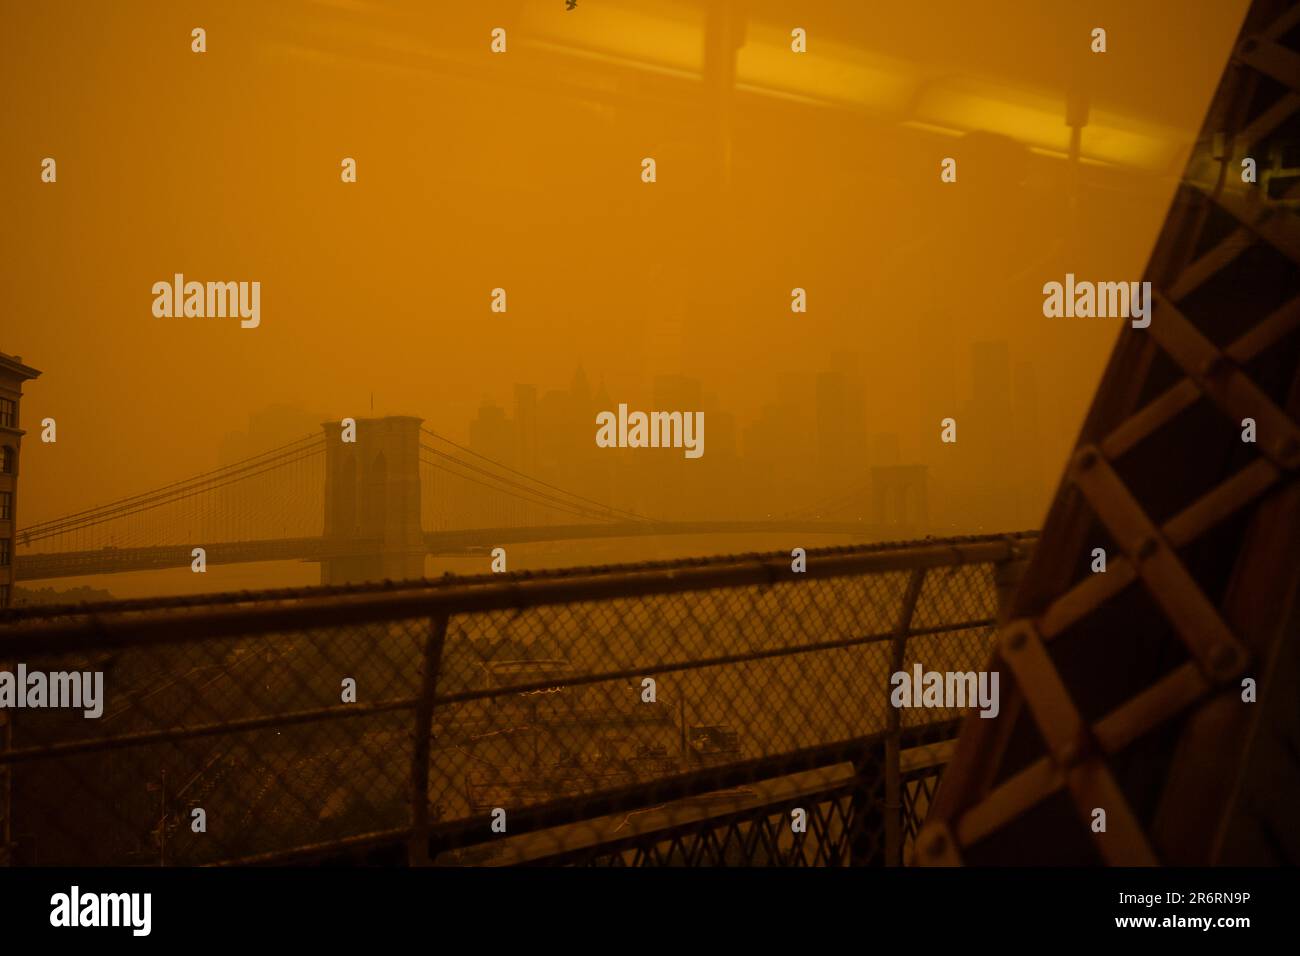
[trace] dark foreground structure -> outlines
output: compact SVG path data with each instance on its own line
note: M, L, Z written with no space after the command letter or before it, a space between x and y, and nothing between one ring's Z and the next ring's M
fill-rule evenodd
M1147 271L1157 301L1149 329L1125 329L1098 391L990 666L1007 675L1002 714L994 721L969 720L921 842L925 862L1172 863L1300 863L1300 481L1300 231L1295 174L1247 184L1241 172L1246 158L1296 156L1300 138L1300 5L1260 0L1253 4ZM1110 556L1105 573L1094 573L1098 548Z

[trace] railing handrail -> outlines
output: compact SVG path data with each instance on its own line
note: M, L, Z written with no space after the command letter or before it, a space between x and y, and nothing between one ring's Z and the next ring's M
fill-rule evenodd
M594 566L577 566L512 572L508 574L445 575L439 578L422 578L221 592L202 594L158 596L65 604L15 606L0 611L0 635L8 624L98 613L204 607L276 600L281 601L365 593L389 593L400 590L431 589L507 580L540 580L604 574L622 574L634 570L650 570L713 565L772 556L772 552L684 558ZM992 535L957 536L834 546L808 550L809 556L909 550L917 547L1010 540L1019 543L1034 542L1040 533L1036 529Z
M420 617L611 600L655 594L670 594L723 587L740 587L913 569L998 562L1015 559L1035 533L927 541L908 546L808 549L806 571L794 575L787 552L745 556L724 556L709 562L669 563L658 566L616 566L569 575L529 574L489 575L425 587L310 596L271 606L259 606L257 593L243 594L240 605L122 611L107 609L81 615L31 619L0 627L0 659L15 659L27 654L199 642L235 636L361 623L379 623Z

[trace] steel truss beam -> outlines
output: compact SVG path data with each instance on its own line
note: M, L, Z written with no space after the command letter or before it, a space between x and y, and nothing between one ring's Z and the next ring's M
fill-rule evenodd
M1241 157L1266 144L1294 149L1300 100L1300 55L1283 44L1300 22L1300 5L1255 0L1148 269L1157 297L1150 329L1125 329L1108 366L989 667L1004 672L1002 712L994 720L968 719L918 844L918 862L933 864L1018 862L1135 864L1300 861L1299 776L1287 782L1262 754L1280 738L1296 740L1294 645L1300 641L1300 269L1300 220L1270 203L1259 188L1237 189ZM1095 546L1113 553L1104 573L1092 573L1089 559ZM1192 181L1191 170L1218 169L1216 185ZM1258 704L1243 701L1244 678L1257 681ZM1241 441L1244 419L1253 419L1257 444Z

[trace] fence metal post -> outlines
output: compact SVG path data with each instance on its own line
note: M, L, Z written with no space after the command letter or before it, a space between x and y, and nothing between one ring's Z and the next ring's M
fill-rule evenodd
M901 729L901 710L890 703L887 715L887 730L885 752L885 866L901 866L903 841L900 757ZM903 669L907 642L913 616L926 574L925 567L911 571L900 609L897 627L891 643L890 663L885 678L885 699L888 705L891 686L889 677Z
M887 741L882 745L878 738L854 761L854 784L850 798L850 816L851 824L848 860L850 866L880 865L884 862L877 842L882 814L885 818L886 828L889 815L886 806L885 783L881 773L881 762L887 764Z
M994 563L994 581L998 602L998 619L1000 624L1005 623L1010 617L1010 603L1029 563L1033 550L1033 545L1017 541L1013 546L1013 557Z
M412 866L423 866L431 864L428 841L429 821L429 768L433 712L449 615L441 612L430 619L424 647L422 683L419 698L415 708L411 774L411 835L408 847L408 863Z

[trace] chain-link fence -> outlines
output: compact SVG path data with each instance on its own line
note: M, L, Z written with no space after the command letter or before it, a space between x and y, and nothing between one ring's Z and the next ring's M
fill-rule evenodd
M12 613L0 629L0 667L22 699L8 706L7 782L8 857L17 864L163 864L340 860L365 862L812 865L903 861L935 786L960 714L953 708L896 709L889 705L889 675L898 670L978 671L986 661L997 608L998 569L1024 557L1031 534L809 551L806 571L794 571L790 555L746 556L610 568L55 609Z

